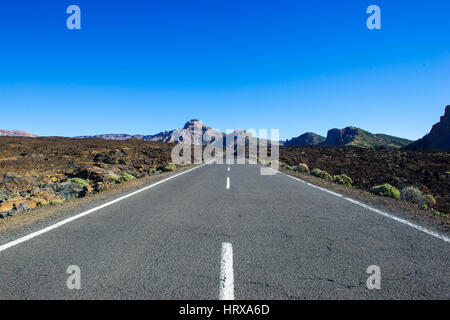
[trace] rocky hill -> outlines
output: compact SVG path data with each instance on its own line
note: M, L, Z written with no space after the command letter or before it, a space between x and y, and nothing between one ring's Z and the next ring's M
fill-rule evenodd
M436 123L432 128L430 132L422 138L408 146L407 145L407 149L424 150L430 149L437 150L450 150L450 105L446 106L444 115L440 118L440 122Z
M347 127L343 129L332 129L328 131L326 140L319 145L324 146L342 146L365 147L365 148L376 147L401 148L411 143L412 141L405 139L387 135L383 134L373 134L367 131L354 127Z
M29 133L24 131L18 130L4 130L0 129L0 136L12 136L29 137L38 137L37 135Z
M325 141L325 138L321 136L314 133L308 132L299 136L286 141L282 143L285 146L310 146L317 145Z
M142 140L149 141L156 141L170 143L174 143L183 142L196 145L202 144L201 140L202 136L206 131L211 130L209 133L220 135L224 135L221 132L205 125L198 119L193 119L185 123L183 129L175 129L170 131L166 131L153 135L147 135L142 137Z
M78 136L74 138L84 139L89 138L99 138L107 140L123 140L136 139L140 140L170 143L177 143L182 142L190 144L198 145L202 144L202 136L208 131L209 134L217 137L222 137L225 146L227 134L207 126L197 119L193 119L185 123L182 129L175 129L168 131L163 131L153 135L139 135L117 134L105 134L90 136ZM230 136L243 137L247 143L248 141L249 133L241 129L237 129L230 134Z

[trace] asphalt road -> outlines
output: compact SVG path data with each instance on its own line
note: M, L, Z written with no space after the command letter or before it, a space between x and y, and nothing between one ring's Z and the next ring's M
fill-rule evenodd
M449 243L331 194L295 180L282 174L261 176L257 165L211 165L203 166L174 178L0 252L0 299L218 299L222 243L231 242L233 251L234 297L239 299L450 299ZM371 265L378 265L381 271L381 289L368 290L366 269ZM81 289L68 289L66 282L69 276L66 271L71 264L80 267Z

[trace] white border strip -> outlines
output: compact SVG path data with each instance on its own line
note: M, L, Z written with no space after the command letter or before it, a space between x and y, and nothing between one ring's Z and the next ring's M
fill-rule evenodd
M221 258L220 283L219 300L234 300L234 284L233 261L233 253L232 244L227 242L222 243Z
M415 224L406 220L395 216L378 209L372 207L350 198L344 197L340 194L331 191L321 187L316 186L308 182L306 182L298 178L289 175L283 172L279 171L279 173L312 187L326 192L336 196L344 199L352 203L374 212L408 226L442 240L450 244L450 238L428 229L421 226Z
M208 162L194 168L190 169L174 175L150 185L138 190L101 205L93 208L81 213L66 219L42 229L0 246L0 252L36 237L40 235L48 232L61 226L85 216L116 203L130 197L147 190L167 181L189 172L197 169L212 162L213 161Z

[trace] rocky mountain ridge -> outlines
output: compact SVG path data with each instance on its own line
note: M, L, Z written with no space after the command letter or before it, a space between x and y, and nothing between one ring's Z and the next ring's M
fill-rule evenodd
M413 150L425 149L440 150L450 150L450 104L445 109L444 115L440 119L438 123L434 124L430 132L422 138L408 146L407 148Z
M20 130L4 130L0 129L0 136L12 136L29 137L38 137L38 135L37 135Z

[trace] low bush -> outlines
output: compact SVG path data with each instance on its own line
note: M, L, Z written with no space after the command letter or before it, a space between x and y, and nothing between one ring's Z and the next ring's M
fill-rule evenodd
M290 171L294 170L292 166L288 165L284 165L283 167L288 170L292 170Z
M164 171L172 171L176 170L176 165L171 162L169 163L164 167Z
M300 163L297 167L297 171L302 172L309 174L310 172L309 167L304 163Z
M345 174L340 174L342 175L337 175L333 176L333 181L340 184L346 185L350 187L352 186L353 182L353 181L349 176Z
M121 177L119 175L115 174L110 174L108 178L114 182L115 183L121 183L122 181Z
M121 178L125 181L130 181L136 179L133 175L127 174L129 173L124 172L123 174L122 172Z
M391 185L389 184L385 184L381 185L375 186L370 189L370 191L374 194L387 197L391 197L396 199L400 199L400 191Z
M311 173L313 175L329 181L333 181L333 177L327 172L323 170L316 168L312 170Z
M53 206L58 205L63 203L64 201L60 199L53 199L55 200L51 200L49 203L49 205Z
M423 194L418 188L411 186L410 186L403 188L401 191L401 199L404 200L421 205L425 204L426 202L425 196Z
M70 181L74 184L78 185L82 187L89 188L90 186L89 182L86 180L81 178L75 177L76 178L71 178Z
M433 195L429 194L426 194L425 199L426 203L430 206L434 206L436 205L436 201Z

